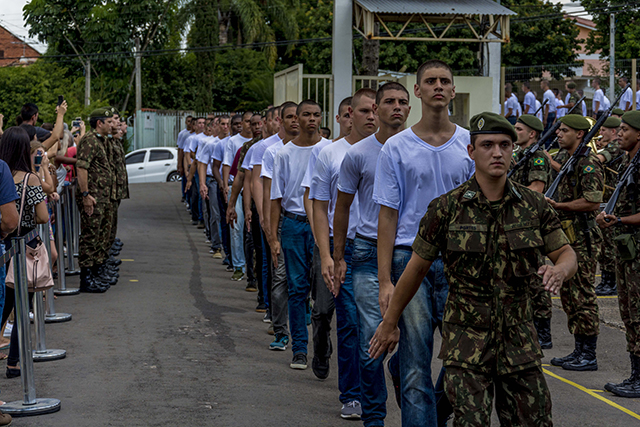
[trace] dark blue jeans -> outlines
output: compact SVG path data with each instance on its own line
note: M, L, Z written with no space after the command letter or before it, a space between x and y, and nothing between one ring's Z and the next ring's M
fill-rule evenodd
M226 257L232 265L232 261L230 243L230 231L228 223L226 221L226 217L227 203L222 190L219 185L217 193L219 206L220 218L220 224L222 244Z
M312 262L314 241L309 223L286 217L283 217L281 231L281 249L284 257L288 287L288 306L290 327L292 342L292 350L294 354L301 352L307 355L308 337L308 331L306 321L306 300L310 291L310 273Z

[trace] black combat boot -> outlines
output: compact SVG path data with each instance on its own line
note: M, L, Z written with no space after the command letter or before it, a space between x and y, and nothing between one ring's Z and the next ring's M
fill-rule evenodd
M91 273L91 269L87 267L81 267L80 286L80 292L93 293L101 293L105 292L108 288L103 287L101 283L95 279Z
M566 370L577 371L594 371L598 370L596 355L597 339L597 335L590 336L580 335L576 335L576 337L580 336L583 344L581 353L579 357L572 361L566 361L561 367Z
M605 296L613 296L617 295L617 284L615 272L608 272L609 285L607 290Z
M118 248L119 251L123 246L123 243L118 239L116 238L113 244L112 245L113 248Z
M606 271L601 271L601 279L600 283L596 286L595 291L595 292L597 296L601 296L605 295L608 291L610 285L608 279L608 274L610 274Z
M117 259L113 256L110 256L107 260L106 262L117 267L123 262L119 259Z
M538 335L538 339L541 349L550 349L553 347L550 326L551 319L535 319L534 324Z
M580 357L582 351L583 343L579 335L574 335L575 343L575 347L573 352L567 356L558 358L558 357L551 359L550 363L555 366L563 366L567 362L575 360Z
M634 356L637 360L637 356L630 354L631 368L631 376L620 383L614 383L610 382L606 384L605 383L604 389L611 392L613 388L626 386L631 383L634 379L634 375L638 375L639 373L638 372L634 370Z
M97 280L99 280L102 284L108 288L109 287L113 285L117 282L117 279L111 277L106 275L103 268L102 269L102 265L95 265L93 268L93 273Z
M631 360L632 370L631 377L627 380L623 381L623 383L614 386L610 391L616 395L621 397L632 398L636 398L640 397L640 357L632 354L630 354Z
M98 273L101 279L101 280L106 281L110 285L112 286L116 284L118 280L119 276L119 274L115 273L115 274L107 267L106 263L102 263L104 264L99 265Z

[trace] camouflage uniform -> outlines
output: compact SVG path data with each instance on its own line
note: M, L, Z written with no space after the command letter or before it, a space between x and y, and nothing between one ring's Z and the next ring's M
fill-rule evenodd
M544 263L544 255L559 249L568 243L555 212L545 201L543 195L507 180L503 200L491 204L482 193L474 177L459 187L433 201L422 220L412 249L423 259L434 260L441 251L449 287L443 322L442 347L439 356L446 366L445 383L448 397L454 408L456 426L490 426L493 392L496 387L496 404L501 425L551 426L551 401L540 363L542 355L532 320L530 279Z
M121 139L113 138L109 138L110 142L111 152L110 158L112 162L112 169L114 173L116 182L115 200L113 202L113 210L112 225L109 240L109 246L111 247L115 241L117 232L118 215L118 211L121 200L129 198L128 181L125 159L125 154Z
M605 183L605 190L603 200L604 203L608 202L616 186L618 175L615 171L619 168L623 158L626 157L625 151L621 149L617 141L613 141L598 154L605 157L604 169ZM613 233L603 233L603 241L601 254L598 260L600 265L601 271L612 272L616 272L616 251L613 239Z
M240 153L237 167L239 172L242 171L241 166L248 151L254 144L264 139L260 136L256 137L251 140L244 143L240 150Z
M568 104L576 104L580 99L580 98L577 93L577 91L574 91L571 95L569 99ZM582 115L582 109L579 107L574 110L574 114L577 114Z
M530 159L528 163L520 168L511 176L511 180L524 186L528 187L535 181L540 181L544 183L544 192L550 184L549 180L551 168L543 149L539 149ZM552 302L550 293L545 290L539 280L535 280L531 282L532 296L533 316L534 320L547 319L551 319L552 315ZM526 154L531 147L514 154L514 164L519 162Z
M593 336L599 334L599 319L598 308L595 291L595 275L602 239L602 234L599 228L595 223L595 217L599 211L583 213L559 210L558 213L564 229L576 254L578 263L578 272L561 287L561 299L563 308L568 318L568 326L570 333L576 335ZM582 157L577 163L573 172L567 176L559 183L555 197L558 202L568 202L583 198L589 202L602 203L604 185L603 166L592 152L588 157ZM587 227L591 230L588 234L584 231ZM590 234L591 243L587 241Z
M84 212L81 192L77 191L77 202L81 212L81 227L79 261L81 267L90 267L101 264L107 260L110 246L109 239L112 221L113 200L115 196L116 184L110 161L110 144L107 137L92 131L84 136L78 143L76 168L86 169L88 174L88 192L96 201L93 214L89 216Z
M627 343L627 351L633 355L640 356L640 261L637 256L630 260L622 260L618 251L616 250L617 263L616 276L619 306L622 320L625 326ZM623 187L613 214L618 217L630 216L640 211L640 194L629 191L629 187ZM637 234L639 230L638 226L623 225L613 227L615 235L630 234L634 236L636 254L640 254L640 235ZM620 169L621 173L625 170L630 161L628 156L625 156ZM635 174L635 182L640 182L640 171Z

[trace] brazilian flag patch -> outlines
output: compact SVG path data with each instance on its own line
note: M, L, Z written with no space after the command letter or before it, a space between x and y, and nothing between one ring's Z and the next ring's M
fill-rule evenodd
M593 166L589 165L583 168L583 172L586 173L593 173L595 169Z
M545 164L544 159L542 158L538 158L534 159L534 165L539 166L541 166Z

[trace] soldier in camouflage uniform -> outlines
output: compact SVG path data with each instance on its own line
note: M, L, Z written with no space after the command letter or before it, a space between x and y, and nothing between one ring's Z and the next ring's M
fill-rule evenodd
M568 100L566 105L560 106L557 108L566 108L567 111L571 110L576 103L580 100L580 98L577 93L576 88L576 84L573 82L567 82L565 86L566 90L569 95ZM583 111L579 108L577 108L573 111Z
M122 199L129 198L128 185L128 179L125 158L125 151L122 142L124 135L122 128L122 124L126 127L126 123L120 121L119 112L114 108L112 108L114 121L110 140L111 144L111 153L112 169L115 175L116 183L115 199L113 205L113 217L111 230L109 238L109 243L112 255L117 255L124 244L117 238L118 210ZM116 266L121 262L110 255L108 264Z
M536 278L531 282L533 317L541 349L552 349L552 343L551 331L552 301L550 295ZM511 177L511 180L543 194L549 185L550 171L550 165L543 148L539 148L529 159L527 163L515 171ZM514 165L521 161L532 147L538 140L544 127L541 121L533 115L523 115L518 118L515 127L518 137L516 144L519 148L518 153L514 153L513 160Z
M569 370L585 371L590 370L597 370L596 347L599 330L599 319L597 299L595 292L595 276L602 239L602 234L595 222L595 218L602 202L604 187L603 167L593 152L586 157L581 157L572 172L559 183L554 200L547 198L552 207L558 212L564 230L577 256L579 271L561 290L561 299L563 308L568 318L568 329L575 339L575 349L569 356L552 358L551 364ZM560 119L561 125L557 132L559 145L572 155L590 128L590 124L583 116L572 114Z
M115 196L116 184L110 160L110 143L107 135L111 132L113 112L107 108L101 108L91 112L90 121L92 131L88 133L79 141L77 151L77 169L79 190L77 203L81 208L81 229L79 255L79 261L81 268L81 277L80 290L86 292L105 292L113 281L111 276L104 269L104 264L108 258L109 248L108 237L111 229L113 200Z
M496 408L502 426L551 426L551 400L540 362L542 356L533 325L529 279L536 276L546 290L556 293L565 279L571 277L576 271L576 258L562 229L557 215L541 194L506 179L516 133L506 119L494 113L483 113L471 119L471 142L469 153L476 163L476 175L459 187L433 200L421 222L418 234L413 244L413 255L397 285L383 321L371 341L371 357L378 357L394 347L399 337L397 322L404 308L413 297L432 262L441 251L449 286L449 294L445 308L440 358L444 359L446 392L455 414L454 427L489 426L495 388ZM554 262L556 266L544 265L545 254Z
M597 216L598 225L604 229L612 227L623 250L618 251L617 274L620 313L626 330L627 350L630 354L631 364L631 376L620 384L611 383L605 384L605 389L619 396L634 398L640 397L640 261L638 257L640 253L640 237L637 233L640 229L640 208L637 185L622 187L619 199L612 215L601 213ZM621 148L630 154L623 159L623 164L620 170L622 173L640 148L640 111L630 111L623 114L619 133ZM636 171L634 175L634 183L640 182L640 171ZM607 230L604 234L609 234L612 230Z
M617 171L623 159L626 155L626 152L620 148L617 135L617 130L620 125L621 121L618 117L608 117L604 123L600 131L601 139L596 142L598 149L598 158L603 164L605 170L604 174L605 178L605 190L603 200L604 203L608 202L614 190L617 183L618 175ZM612 233L603 233L603 241L601 255L598 260L601 272L601 279L600 283L596 288L596 295L616 295L616 281L615 277L616 265L616 253Z

